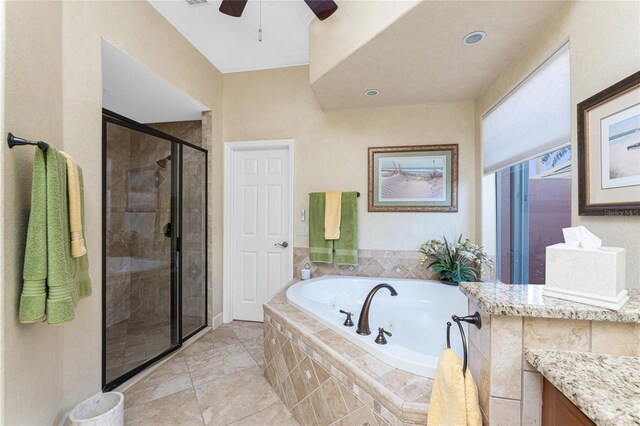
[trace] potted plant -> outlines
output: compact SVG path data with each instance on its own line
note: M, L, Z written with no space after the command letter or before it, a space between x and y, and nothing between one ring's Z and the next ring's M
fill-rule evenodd
M472 243L469 239L462 240L462 234L457 238L457 242L449 241L443 235L441 239L433 239L421 245L419 250L423 255L420 264L432 269L433 272L437 274L440 281L446 284L457 285L461 282L470 281L480 281L484 271L482 267L484 263L493 271L493 261L488 258L487 254L483 251L483 247Z

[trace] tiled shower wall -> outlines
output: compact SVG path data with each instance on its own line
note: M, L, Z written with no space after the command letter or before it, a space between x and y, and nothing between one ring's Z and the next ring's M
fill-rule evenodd
M107 207L109 224L109 232L105 243L110 257L157 259L168 259L170 241L162 234L162 227L170 221L170 187L171 183L170 168L160 169L154 161L171 154L170 143L158 143L158 138L138 133L133 138L131 130L113 125L109 130L109 139L115 142L110 144L108 167L112 178L107 188L110 193L110 203ZM167 264L153 270L124 276L120 274L110 275L107 284L108 326L129 319L139 319L153 317L168 318L170 305L160 301L169 300L170 269ZM185 288L195 294L185 294L186 303L183 307L185 315L200 315L204 301L199 291L205 279L201 234L192 232L189 239L192 245L182 259L187 268L185 280L197 280L201 284L185 282ZM155 187L142 192L158 194L155 208L136 210L128 206L127 180L131 170L147 168L156 172ZM203 122L198 121L150 124L149 126L199 146L210 145L211 137L203 137ZM202 228L204 209L196 208L187 213L184 219L195 223L185 223L186 228ZM185 205L202 205L194 188L185 184ZM204 177L204 170L198 170L196 175ZM198 191L200 197L205 195Z
M360 250L358 265L346 266L332 264L312 263L309 259L309 248L295 247L294 252L294 277L300 278L300 270L304 268L311 268L312 277L319 277L325 275L343 275L394 278L421 279L434 279L435 277L426 267L420 265L421 254L417 251Z

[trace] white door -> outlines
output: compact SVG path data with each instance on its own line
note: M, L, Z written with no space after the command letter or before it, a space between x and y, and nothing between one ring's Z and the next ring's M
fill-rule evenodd
M242 150L233 153L232 213L233 251L231 283L232 287L233 319L256 321L263 321L263 312L262 305L282 287L286 284L291 275L290 250L293 250L290 232L291 209L290 202L290 152L288 148Z

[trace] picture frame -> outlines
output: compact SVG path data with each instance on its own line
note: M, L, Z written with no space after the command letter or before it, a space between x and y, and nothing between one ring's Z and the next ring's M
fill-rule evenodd
M443 144L436 145L369 147L368 152L368 212L458 212L458 144Z
M578 187L579 205L579 216L640 216L640 72L637 72L581 102L577 106Z

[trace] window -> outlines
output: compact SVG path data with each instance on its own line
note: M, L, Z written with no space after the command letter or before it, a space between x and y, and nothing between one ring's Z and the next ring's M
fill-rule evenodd
M496 269L497 277L501 282L516 284L528 283L533 284L545 284L545 248L549 245L563 242L562 228L571 226L571 150L568 146L496 172L496 194L497 244Z
M496 271L498 280L506 283L519 284L523 283L544 284L546 247L563 241L562 228L571 226L571 153L570 144L570 62L568 43L563 46L526 78L483 117L482 124L484 153L482 166L487 177L495 177Z

